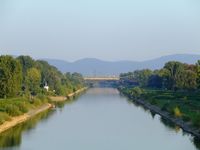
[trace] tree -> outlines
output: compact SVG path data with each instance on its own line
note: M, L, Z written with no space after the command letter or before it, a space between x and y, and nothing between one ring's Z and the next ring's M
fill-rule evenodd
M181 86L182 79L181 81L181 76L184 70L184 65L182 63L175 61L171 61L167 63L166 63L164 67L164 68L168 70L168 75L167 79L168 81L168 85L169 89L173 90L177 90L176 89L181 87L182 85Z
M154 74L149 77L148 84L149 87L158 88L162 88L163 84L163 79L160 75L159 77L159 74L156 73Z
M35 67L35 61L29 56L21 56L17 57L17 58L21 64L22 65L22 69L23 75L25 78L28 69Z
M140 70L134 71L134 77L137 82L138 82L141 87L146 87L148 84L149 78L152 74L152 71L148 69L143 69L145 70Z
M194 72L191 70L184 70L180 77L182 79L177 83L178 85L178 87L182 88L180 89L193 90L197 88L197 76L196 72Z
M78 73L76 73L76 72L72 74L71 77L72 83L74 86L74 90L76 90L82 87L83 87L84 80L82 75Z
M35 68L31 68L27 70L26 83L26 89L30 91L32 95L35 95L39 92L40 88L41 79L41 75L39 70Z
M198 60L197 64L196 62L196 66L197 78L197 84L199 89L200 87L200 60Z
M55 90L55 94L60 95L64 94L64 90L61 83L62 79L63 77L64 79L64 75L59 71L58 70L58 69L53 66L49 65L48 62L39 60L38 62L37 60L37 67L41 72L41 83L42 87L46 82L50 88L50 90Z
M135 87L131 89L131 94L130 92L131 96L133 96L135 98L139 98L143 92L141 88L137 87Z
M1 98L12 97L16 96L20 91L21 90L22 82L22 69L20 64L19 61L18 61L10 56L0 56L0 91L0 96Z

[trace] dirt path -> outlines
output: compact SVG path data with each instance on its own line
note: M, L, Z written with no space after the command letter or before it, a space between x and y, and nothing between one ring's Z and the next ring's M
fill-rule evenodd
M66 96L51 96L50 99L55 102L59 102L67 100L67 99L72 97L75 96L75 95L80 93L86 90L87 88L88 87L83 87L85 88L82 88L74 92L69 94L65 97Z
M1 133L21 123L26 121L32 117L46 110L51 108L53 106L50 104L45 104L36 109L32 110L31 110L27 113L23 114L25 115L16 116L18 117L13 117L12 116L11 121L7 121L1 125L0 126L0 133ZM52 101L64 101L69 98L72 97L77 94L81 92L82 92L87 89L86 87L81 89L80 89L72 93L71 93L66 97L58 96L60 97L50 97Z
M42 112L51 108L51 104L45 104L36 109L32 110L31 110L27 113L25 113L24 115L16 116L18 117L13 117L12 116L11 121L7 121L1 125L0 126L0 133L1 133L21 123L26 121L32 117Z

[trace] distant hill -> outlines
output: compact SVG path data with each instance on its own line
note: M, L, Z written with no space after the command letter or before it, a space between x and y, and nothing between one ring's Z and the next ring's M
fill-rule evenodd
M42 59L47 61L52 65L56 66L60 71L65 72L78 72L84 75L85 76L91 76L98 75L96 76L109 75L119 75L120 73L132 71L139 69L143 69L147 68L152 69L159 69L163 67L166 62L171 61L179 61L184 63L193 64L197 62L197 60L200 60L200 55L184 54L177 54L175 55L170 55L146 61L138 62L140 61L114 61L116 62L109 61L105 61L97 59L91 58L87 58L83 59L73 62L69 62L61 60L49 59Z

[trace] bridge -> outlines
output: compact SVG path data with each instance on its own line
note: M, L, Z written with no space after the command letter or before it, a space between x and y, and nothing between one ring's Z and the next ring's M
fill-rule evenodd
M111 87L116 86L119 82L120 78L118 77L84 77L84 79L87 85L89 85L91 87Z
M87 81L118 81L121 79L118 77L84 77L84 80Z

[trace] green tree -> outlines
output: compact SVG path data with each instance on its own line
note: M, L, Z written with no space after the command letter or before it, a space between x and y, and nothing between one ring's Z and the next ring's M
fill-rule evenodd
M140 70L134 71L134 77L137 82L138 82L141 87L146 87L148 84L149 78L152 74L152 71L148 69L143 69L145 70Z
M182 83L181 76L184 70L184 65L182 63L175 61L171 61L167 63L166 63L164 67L164 68L168 70L168 74L167 72L168 76L167 78L168 82L167 80L168 84L168 88L172 90L174 90L178 88L182 87Z
M41 72L41 84L43 87L46 82L50 88L50 90L55 91L55 94L60 95L64 94L64 89L61 83L62 79L63 77L64 79L64 75L59 71L58 70L56 67L49 65L46 61L42 61L41 60L37 61L37 67Z
M22 68L23 75L25 78L28 69L35 67L35 61L29 56L21 56L17 57L17 58L21 64Z
M184 70L182 74L181 75L181 80L176 84L180 84L177 86L181 88L181 89L192 90L197 88L197 76L196 72L194 72L191 70Z
M199 89L200 87L200 60L198 60L197 64L196 62L196 66L197 78L197 84Z
M139 98L143 92L141 88L137 87L133 87L135 88L132 88L130 92L132 93L130 93L132 97L133 96L135 98Z
M31 93L32 95L36 95L40 90L41 76L40 71L38 69L34 68L31 68L27 70L26 83L26 89L28 89Z
M84 80L82 75L78 73L73 73L71 76L71 80L74 87L73 89L76 90L82 87L83 87Z
M22 69L20 64L19 61L18 61L10 56L0 56L0 91L0 97L2 98L9 97L13 97L17 95L20 92L22 84Z

